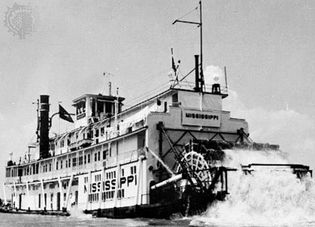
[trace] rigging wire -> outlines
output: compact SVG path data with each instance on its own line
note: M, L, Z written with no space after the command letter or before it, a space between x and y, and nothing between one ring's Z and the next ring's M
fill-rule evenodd
M179 80L179 82L183 81L184 79L188 77L191 73L195 71L195 68L194 68L188 72L184 77ZM200 65L200 64L199 63L199 65Z
M134 98L125 104L125 105L127 108L132 106L137 103L141 100L146 99L151 95L157 92L158 91L162 91L168 88L169 88L169 82L165 82L167 83L164 83L153 89L144 93L143 93L140 95Z
M179 20L185 17L190 14L196 10L198 10L198 7L200 6L195 7L193 10L192 10L180 17L177 19Z
M136 97L124 105L127 107L127 108L133 106L133 104L140 102L138 101L140 100L148 98L148 96L152 95L152 94L157 92L158 91L162 91L168 88L169 88L169 81L167 82L162 84L153 89L142 94ZM195 68L194 68L191 70L176 83L173 87L174 87L184 80L185 79L193 72L195 71ZM180 71L181 75L183 74Z

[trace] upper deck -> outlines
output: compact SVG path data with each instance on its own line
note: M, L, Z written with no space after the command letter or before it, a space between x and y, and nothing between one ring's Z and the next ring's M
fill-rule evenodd
M242 119L236 119L230 118L230 113L222 110L222 100L225 96L220 93L204 92L197 92L180 88L170 88L127 109L115 114L111 108L111 116L105 117L101 114L95 115L96 111L91 111L93 107L97 110L101 108L106 112L109 108L98 104L105 101L109 101L115 105L115 100L124 100L120 98L96 95L85 95L74 100L74 104L77 108L75 120L81 120L80 116L83 111L78 111L81 107L82 100L89 100L90 104L95 99L94 105L92 104L85 110L87 120L89 115L94 118L94 122L90 121L86 126L80 126L71 131L50 139L50 158L28 161L14 165L7 166L6 171L6 175L8 182L21 182L38 180L43 179L49 180L57 177L64 177L92 170L97 170L103 168L105 161L107 166L116 165L118 155L120 161L129 160L136 160L144 147L156 142L154 137L151 138L140 133L147 130L155 133L156 129L148 119L149 116L156 123L161 120L167 122L167 127L176 129L189 130L204 130L220 132L221 131L234 132L241 127L247 132L247 122ZM139 134L143 141L139 141ZM118 142L119 144L119 156L118 153Z

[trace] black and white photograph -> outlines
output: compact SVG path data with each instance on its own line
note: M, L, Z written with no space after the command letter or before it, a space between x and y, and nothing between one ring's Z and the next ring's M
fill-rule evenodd
M129 227L144 226L175 227L187 226L214 227L234 227L315 226L315 125L315 1L311 0L45 0L2 0L0 6L0 227L103 226Z

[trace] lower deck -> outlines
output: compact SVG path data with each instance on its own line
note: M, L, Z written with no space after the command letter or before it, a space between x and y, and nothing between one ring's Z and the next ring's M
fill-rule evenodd
M20 183L14 183L5 186L6 193L11 195L7 200L11 200L11 206L17 209L24 210L40 210L53 211L70 210L73 208L77 208L81 210L92 210L141 205L149 203L148 194L148 185L146 174L146 159L140 155L138 160L120 164L108 168L104 167L101 169L75 175L43 181L39 181Z

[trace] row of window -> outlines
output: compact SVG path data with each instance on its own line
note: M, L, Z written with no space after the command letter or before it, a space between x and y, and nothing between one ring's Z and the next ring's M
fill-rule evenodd
M50 167L52 167L51 163L47 164L48 163L44 164L42 168L43 168L43 172L46 173L44 172L49 172L53 169ZM28 175L27 173L26 175Z
M101 181L101 174L97 174L96 176L95 174L95 181L98 182L96 181Z
M111 172L106 172L106 179L115 179L116 177L116 171L109 171ZM94 176L95 182L101 181L102 180L101 178L101 174L98 174ZM136 166L131 166L130 169L131 174L136 174ZM124 169L121 169L121 177L124 177ZM88 177L84 177L84 183L88 183Z
M104 201L108 199L113 199L115 194L115 191L106 191L101 193L101 197L102 201ZM94 202L99 201L99 193L92 193L94 194L89 194L88 196L88 200L90 203ZM124 189L121 189L117 191L117 197L118 199L126 197L125 196Z
M96 129L86 132L83 133L82 136L83 139L92 139L95 138L93 137L98 138L99 136L104 137L104 135L107 140L108 138L108 131L105 132L105 127L101 127L100 129ZM71 140L68 136L68 138L60 140L59 142L60 148L66 147L65 146L65 144L67 144L67 146L69 146L71 142ZM57 143L51 143L50 145L50 149L53 150L54 150L57 145ZM78 139L78 132L77 132L74 134L77 141ZM67 143L65 143L66 141Z
M29 184L29 190L35 190L33 191L39 190L40 186L41 188L40 184ZM54 189L56 184L54 183L47 183L49 184L44 184L44 189L51 188L49 189ZM21 185L23 186L16 187L16 189L17 191L22 190L20 191L26 190L26 185ZM70 182L63 182L62 186L65 190L68 187L69 183ZM74 182L71 184L73 185L76 183Z
M6 168L6 177L12 177L23 176L27 175L38 174L39 170L39 163L35 163L35 164L30 165L18 168L19 167L10 168ZM49 167L50 166L46 167L45 166L45 170L47 168L48 171ZM51 166L50 167L51 169Z
M65 163L65 168L75 167L78 165L88 164L91 163L91 154L85 154L87 155L76 157L70 158L67 160L57 160L56 165L56 170L63 169L64 167L64 161ZM6 177L10 177L23 176L29 175L38 174L39 163L31 165L21 168L7 168L6 171ZM41 166L42 173L51 172L52 170L52 163L46 163ZM106 149L102 151L102 154L103 160L107 159L106 158L111 156L111 154L110 150ZM94 153L94 162L101 161L101 153L99 150L97 153Z
M112 172L107 172L106 175L106 179L115 179L116 177L116 171L110 171Z
M112 157L112 150L110 146L108 148L106 147L102 152L100 151L94 153L90 153L76 157L65 159L65 155L63 159L58 157L56 162L55 169L57 170L65 168L75 167L78 165L88 164L92 162L92 158L96 162L107 159L108 157ZM43 163L35 163L27 166L19 167L11 167L13 168L8 167L6 170L6 177L15 177L19 176L32 175L40 173L50 172L54 170L51 160L50 162L47 161ZM138 134L138 149L144 147L145 143L145 132ZM131 174L135 174L135 170L131 170ZM122 177L124 173L122 170Z
M21 176L28 175L37 174L39 170L35 171L37 166L38 169L38 165L39 164L35 165L24 167L19 175L22 174ZM87 155L81 156L79 158L78 165L87 164L91 162L91 155L89 154L85 154ZM72 161L72 165L73 167L77 166L77 159L78 158L74 157L71 159L70 157L67 161L66 159L66 168L71 167L71 161ZM42 166L42 172L48 172L52 171L52 167L51 163L47 163ZM16 174L16 168L10 170L8 167L6 170L6 177L14 176L18 176ZM116 178L116 171L106 172L106 178L109 179ZM56 170L62 169L63 167L64 160L59 160L56 163ZM94 160L96 161L100 161L100 151L94 154L95 156ZM136 166L131 166L130 169L130 173L132 174L136 174ZM107 156L108 150L104 150L103 153L103 161ZM121 175L123 178L124 174L124 169L121 169ZM96 180L96 177L94 181L99 181L102 179Z
M53 203L54 197L54 193L51 193L50 195L50 199L51 209L53 209ZM38 194L38 206L40 209L42 204L41 198L42 194ZM47 207L47 193L45 193L44 196L43 207ZM78 201L78 191L75 191L75 195L74 193L75 198L75 202L77 205ZM67 194L65 192L63 195L63 200L66 201L66 198ZM59 198L61 201L60 194L58 191L57 195L57 199ZM72 196L72 194L69 195Z
M66 168L70 168L71 166L71 161L72 163L72 167L74 167L78 165L88 164L91 163L91 154L85 154L87 155L76 157L70 158L67 160L66 161ZM96 153L94 153L94 162L101 161L101 153L100 151ZM56 169L62 169L63 167L63 160L58 160L56 164ZM103 153L103 160L105 160L107 158L108 150L104 150ZM59 164L60 162L60 166Z

